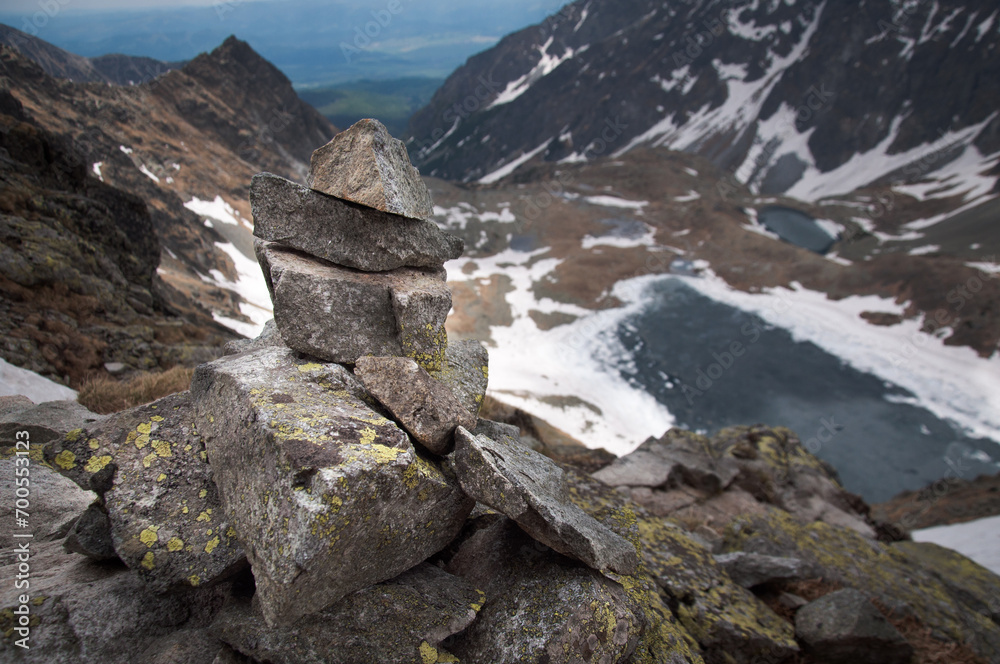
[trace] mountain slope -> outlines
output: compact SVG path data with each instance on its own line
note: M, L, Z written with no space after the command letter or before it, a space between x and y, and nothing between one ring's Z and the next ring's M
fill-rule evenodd
M509 36L493 48L472 58L447 80L430 104L411 119L409 146L415 161L425 174L464 181L497 179L528 158L570 162L623 152L643 144L699 153L759 193L786 193L806 200L846 193L892 174L914 182L957 158L968 161L962 174L974 176L993 168L989 189L995 190L1000 141L1000 32L1000 10L985 0L902 3L891 0L827 0L823 2L675 2L577 0L540 25Z
M147 83L133 86L113 86L102 83L79 84L51 77L17 51L0 46L0 84L22 107L23 117L65 147L73 166L94 180L131 195L140 202L156 239L155 260L145 262L165 288L152 290L152 306L214 330L216 341L234 336L217 322L239 333L254 335L270 314L270 302L253 254L247 186L253 174L263 169L296 179L305 171L311 150L329 140L336 130L320 115L297 98L286 78L243 43L231 38L216 50ZM141 351L127 357L111 357L117 349L136 347L136 329L108 342L102 351L90 354L69 374L42 362L42 373L78 383L87 373L102 372L105 362L122 362L128 370L142 368L140 359L150 353ZM39 353L29 347L3 356L13 364L34 366ZM29 289L22 294L23 305L32 311L44 308L43 295ZM65 212L70 221L90 213L90 203L80 203L78 210ZM177 358L156 358L159 367L178 363ZM268 85L266 93L256 85Z

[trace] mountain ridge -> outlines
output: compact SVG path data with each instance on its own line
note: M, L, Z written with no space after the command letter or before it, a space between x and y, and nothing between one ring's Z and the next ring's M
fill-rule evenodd
M430 104L412 117L408 142L417 166L429 175L465 181L479 180L529 154L547 161L577 161L598 145L597 154L621 154L641 143L699 153L758 192L815 198L825 192L809 188L810 177L827 183L827 193L845 193L895 173L916 181L951 161L939 153L932 164L920 159L941 151L944 137L978 151L995 174L1000 144L1000 117L995 113L1000 97L994 52L1000 42L994 26L997 12L986 2L944 2L911 7L889 2L777 2L613 3L603 0L577 0L547 22L508 36L492 49L476 55L448 79ZM842 191L832 191L836 174L856 155L891 157L915 150L919 153L897 164L873 165L872 178ZM601 135L609 119L622 130L612 145ZM491 82L489 94L480 99L476 86L484 80Z
M185 62L165 62L148 57L119 54L109 54L90 58L77 55L10 26L0 23L0 44L4 44L19 51L42 67L49 75L68 79L78 83L101 82L116 85L133 85L150 80L166 72L182 67Z

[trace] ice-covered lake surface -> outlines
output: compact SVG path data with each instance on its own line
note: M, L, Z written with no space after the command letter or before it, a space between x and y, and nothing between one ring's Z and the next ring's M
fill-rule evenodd
M532 285L551 274L559 263L542 247L523 252L511 249L468 266L462 259L449 266L449 271L475 281L500 274L509 279L512 323L491 327L490 390L498 398L531 411L589 445L625 455L649 436L659 436L672 425L712 433L728 425L761 423L792 428L813 452L836 467L846 488L878 503L904 490L920 488L942 477L968 478L1000 470L1000 357L980 358L969 348L944 345L943 340L921 331L922 320L909 319L892 326L874 326L860 316L865 311L902 315L907 304L873 296L855 296L836 301L796 284L752 294L735 290L714 274L705 261L694 261L671 276L653 275L618 282L611 293L625 304L621 308L592 311L537 296ZM571 323L541 330L530 316L531 310L569 315Z
M773 325L760 316L712 299L690 286L690 280L664 279L649 286L645 308L620 322L616 334L632 360L619 368L622 376L663 403L683 428L713 432L730 425L762 423L787 426L796 432L811 451L832 464L838 471L846 488L875 503L908 489L916 489L944 476L969 478L999 471L1000 447L995 441L974 435L923 407L912 391L861 370L810 341L797 340L791 331Z

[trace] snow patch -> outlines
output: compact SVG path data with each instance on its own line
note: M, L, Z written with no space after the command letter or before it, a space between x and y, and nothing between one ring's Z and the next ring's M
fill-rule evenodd
M687 194L679 196L675 196L674 200L678 202L690 202L701 198L700 194L696 191L692 189Z
M17 395L23 395L37 403L61 400L76 400L77 392L29 370L24 369L8 363L0 358L0 395L4 396Z
M539 61L532 70L517 79L509 82L504 90L487 106L485 110L504 104L512 102L526 92L533 84L553 71L565 61L586 50L587 46L581 47L575 51L568 46L562 55L556 56L549 54L548 50L555 40L551 35L542 46L537 47L541 56Z
M932 157L963 143L968 146L960 159L977 160L983 158L972 143L983 129L998 115L994 112L982 122L943 135L932 142L917 146L904 152L889 154L889 148L897 138L904 116L894 117L888 135L868 152L853 154L849 160L831 171L821 172L813 165L808 166L802 178L787 191L784 195L812 203L822 197L843 195L870 184L884 175L905 167L919 168L918 164L930 161ZM978 192L982 184L976 182L972 187ZM997 180L990 177L991 187Z
M649 276L618 282L611 293L626 305L612 310L593 311L544 298L536 299L531 286L554 271L561 260L543 257L548 250L544 248L533 252L518 252L509 249L494 256L475 259L476 270L462 279L473 281L499 274L510 278L514 290L506 295L514 319L511 326L491 326L491 336L496 346L490 350L490 393L503 401L539 416L591 447L603 447L616 454L627 454L650 435L659 436L675 423L673 416L651 396L623 379L617 367L629 355L617 340L616 329L622 320L640 310L645 299L642 291L650 283ZM579 317L574 322L541 331L527 313L532 309L548 313L561 312ZM470 259L459 259L445 264L450 274L460 274ZM562 404L559 397L571 397Z
M183 204L186 208L201 216L210 218L227 224L236 225L240 225L241 221L239 217L239 212L227 203L221 196L217 195L212 201L203 200L196 197Z
M614 154L615 158L638 145L649 143L657 147L662 146L681 151L694 151L703 143L717 134L743 131L755 121L765 100L772 89L780 80L787 69L803 57L813 36L816 32L826 3L822 2L815 10L814 18L804 31L798 43L783 57L770 53L771 61L766 74L751 82L746 82L747 70L745 65L725 63L718 59L711 61L721 79L727 86L727 99L719 106L712 108L710 102L694 113L682 124L678 124L675 112L657 123Z
M596 236L586 235L582 240L582 248L588 250L597 246L607 246L621 248L631 248L645 246L651 247L656 245L655 240L656 230L647 224L643 224L645 231L642 235L637 236L627 236L611 234Z
M533 150L524 154L489 174L478 180L479 184L489 184L500 180L510 174L520 166L540 153L547 148L552 141L552 138L545 142Z
M159 184L159 177L152 173L144 164L140 164L139 169L142 173Z
M470 204L463 201L457 206L446 208L437 205L433 206L433 216L440 227L445 230L465 230L469 221L474 220L485 222L514 223L518 220L510 210L509 203L500 206L500 212L487 211L482 212Z
M102 182L104 182L104 179L101 170L104 162L97 162L92 165L92 170L96 177Z
M602 206L637 210L641 211L641 209L650 203L647 201L633 201L609 195L597 195L593 196L586 196L582 199L590 204Z
M211 270L212 279L202 278L213 283L222 288L234 291L244 300L239 306L241 313L253 322L249 323L229 318L213 312L213 317L216 321L249 338L253 338L259 335L267 321L273 317L272 303L263 274L257 261L247 257L232 244L215 242L215 245L232 259L237 273L237 281L229 281L218 270Z
M985 274L1000 274L1000 265L993 262L966 262L965 265L976 269Z
M991 28L999 10L993 12L989 17L977 26L977 36L974 42L978 44L981 39L988 33Z
M963 523L940 526L912 531L912 539L917 542L931 542L958 552L996 574L1000 574L1000 516L992 516Z
M751 20L749 23L741 23L739 20L740 11L731 11L726 13L728 14L728 29L730 33L746 40L758 42L773 34L778 30L778 26L769 24L763 26L759 26ZM791 27L789 23L789 32Z

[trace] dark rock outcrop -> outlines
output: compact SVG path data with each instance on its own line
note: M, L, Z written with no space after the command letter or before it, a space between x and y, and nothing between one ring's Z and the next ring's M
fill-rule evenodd
M824 596L800 608L795 615L796 636L804 642L818 662L825 664L905 664L911 661L914 649L859 590L845 589Z

